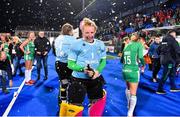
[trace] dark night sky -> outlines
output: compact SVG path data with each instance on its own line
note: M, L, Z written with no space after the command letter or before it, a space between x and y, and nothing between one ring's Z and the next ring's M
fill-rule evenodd
M74 17L82 10L82 0L0 0L0 32L8 31L12 31L14 29L18 26L28 26L33 25L41 27L45 27L47 29L53 29L58 30L60 25L61 25L67 22L71 23L74 25L78 24ZM86 6L93 0L85 0L85 6Z
M113 17L114 16L120 12L124 12L134 7L141 6L146 3L151 1L153 0L96 0L94 3L93 0L84 0L85 1L85 7L88 6L87 8L80 17L74 17L81 12L82 8L82 0L0 0L0 32L13 32L15 28L19 27L20 26L35 26L41 28L39 29L52 30L59 30L59 27L63 24L68 22L69 23L73 24L74 27L77 27L79 24L79 20L80 20L84 17L89 17L95 19L95 21L100 22L109 17ZM92 2L92 5L89 5ZM177 1L179 0L174 0Z

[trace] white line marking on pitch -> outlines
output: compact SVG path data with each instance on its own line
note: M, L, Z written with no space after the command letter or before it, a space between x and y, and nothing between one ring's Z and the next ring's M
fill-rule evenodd
M8 106L6 110L2 116L3 117L7 117L11 109L15 102L23 87L25 83L26 79L24 77L24 79L18 90L19 91L14 92L13 98ZM34 67L35 66L32 66L32 71Z

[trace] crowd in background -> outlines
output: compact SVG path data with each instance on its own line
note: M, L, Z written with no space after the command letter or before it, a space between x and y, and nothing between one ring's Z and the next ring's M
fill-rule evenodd
M118 38L118 39L122 39L122 35L125 33L128 34L134 32L139 31L142 29L157 27L169 26L176 25L180 25L180 8L178 7L176 8L163 8L162 10L154 11L154 13L150 14L144 14L140 13L134 14L127 16L123 17L122 19L118 20L118 18L114 19L114 18L109 21L103 23L101 27L99 27L99 30L97 35L104 41L107 41L112 39L113 37L114 36Z

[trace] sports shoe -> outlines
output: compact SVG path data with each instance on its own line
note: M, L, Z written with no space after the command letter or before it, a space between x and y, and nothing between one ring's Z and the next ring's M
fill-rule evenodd
M20 76L24 76L24 73L22 72L18 75Z
M156 94L166 94L166 91L164 90L158 90L157 89Z
M11 77L15 77L16 75L16 73L15 73L11 75L13 76Z
M180 92L180 89L175 88L171 88L170 91L173 92Z
M33 84L28 81L29 82L25 82L25 85L32 86Z
M44 80L44 81L48 79L49 78L45 76L43 80Z
M4 94L8 94L9 92L10 91L6 89L2 91Z
M158 81L156 80L158 79L154 78L151 80L155 83Z
M38 76L36 80L36 81L40 80L40 76Z
M35 82L35 80L29 80L28 82L32 84L36 83Z

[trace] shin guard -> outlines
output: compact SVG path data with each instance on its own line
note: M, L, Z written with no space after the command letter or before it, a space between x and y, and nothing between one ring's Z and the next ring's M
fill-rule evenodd
M67 93L66 95L67 91L66 93L68 85L68 83L69 83L67 79L63 79L62 81L61 79L60 92L60 100L62 101L66 101L67 99Z
M66 116L82 116L82 114L84 107L70 104L68 104Z
M68 103L64 102L63 101L60 105L60 109L59 114L60 117L66 116L67 109Z
M59 115L62 116L82 116L82 114L84 107L70 104L63 102L62 102L60 106L60 111Z
M102 116L105 106L106 102L106 92L107 91L103 90L103 98L102 98L98 100L89 107L89 116Z

